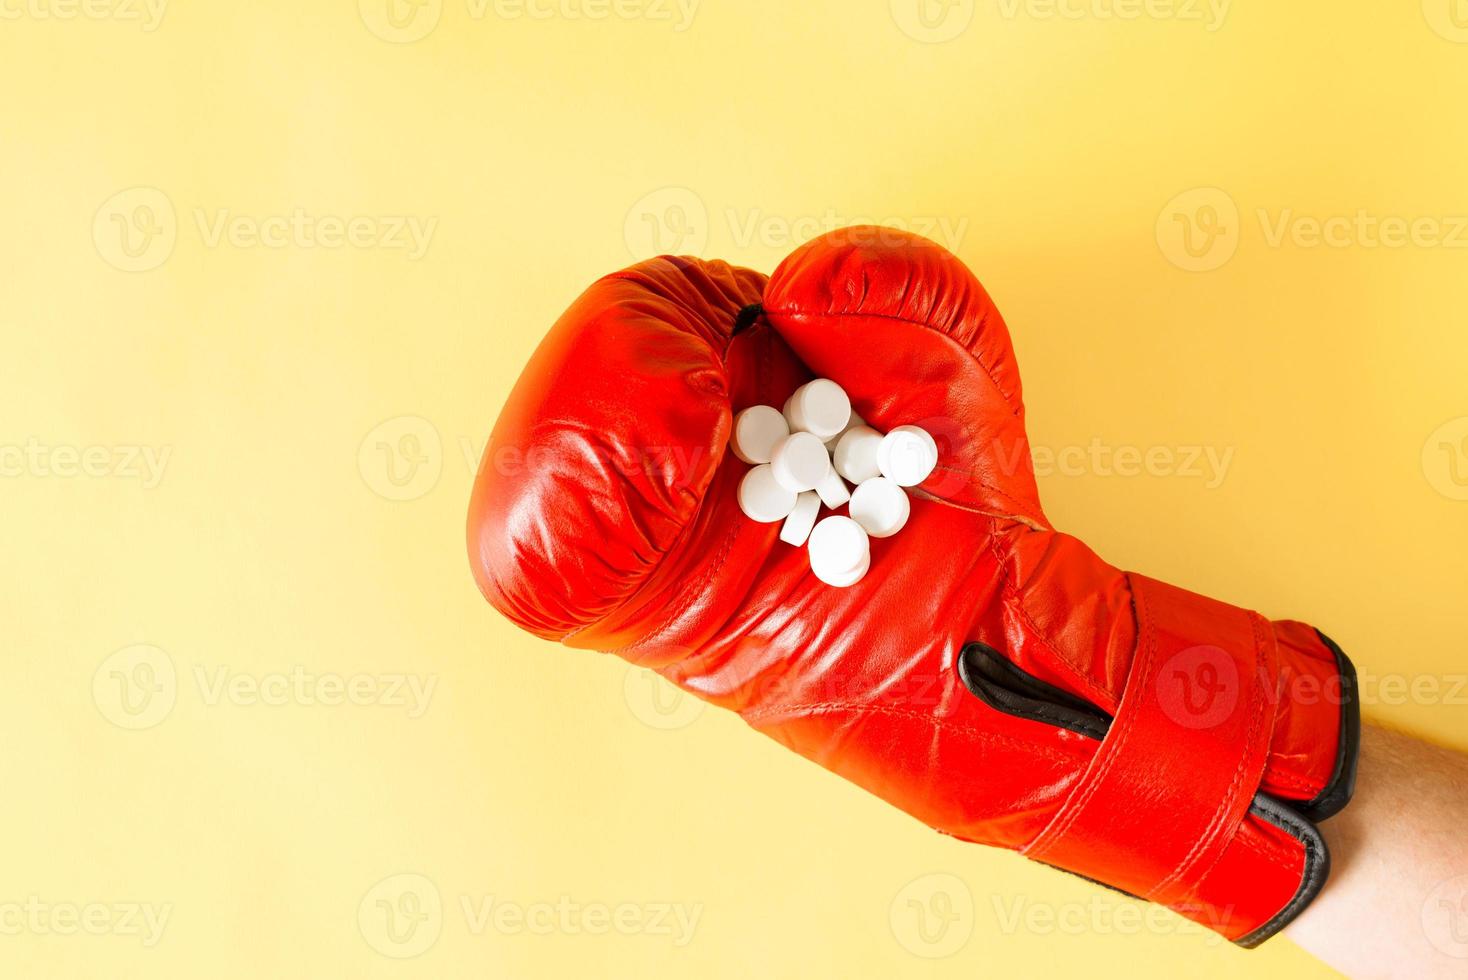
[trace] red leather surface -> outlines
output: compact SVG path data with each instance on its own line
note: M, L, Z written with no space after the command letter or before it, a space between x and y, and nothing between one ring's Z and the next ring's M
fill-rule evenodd
M1023 849L1028 857L1075 870L1095 874L1133 894L1166 902L1185 901L1202 870L1215 866L1251 804L1262 777L1274 720L1265 678L1276 676L1277 650L1269 627L1258 615L1134 574L1130 579L1140 633L1127 686L1108 734L1091 761L1081 789L1069 798L1046 829ZM1111 850L1113 841L1146 838L1146 851L1121 854Z
M469 546L476 579L488 600L523 628L567 645L615 652L744 717L750 725L950 835L1014 849L1157 899L1234 939L1255 929L1289 903L1301 881L1301 842L1245 811L1256 789L1301 802L1320 793L1335 767L1339 703L1328 696L1299 697L1303 679L1329 688L1336 662L1314 632L1157 585L1137 611L1136 580L1101 560L1077 539L1051 529L1038 500L1026 436L1020 379L1005 324L987 293L956 257L918 236L847 229L808 243L769 277L716 262L661 257L596 282L557 323L524 372L493 432L470 504ZM753 404L779 405L813 373L839 382L863 417L879 429L920 423L939 441L940 468L912 494L912 517L900 535L873 541L871 571L856 587L835 590L813 578L805 551L778 543L779 524L757 525L738 512L734 490L747 467L725 451L732 412ZM963 686L953 666L961 646L983 640L1028 673L1116 715L1122 747L991 708ZM1168 710L1209 712L1220 697L1237 709L1186 732L1187 756L1168 743L1180 727ZM766 314L733 336L737 311L760 301Z

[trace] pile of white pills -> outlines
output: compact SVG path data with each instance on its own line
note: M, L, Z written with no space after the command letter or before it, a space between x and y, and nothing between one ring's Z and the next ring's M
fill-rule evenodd
M939 456L932 435L917 426L901 425L884 435L868 426L852 411L848 395L831 380L817 379L798 388L780 411L766 404L743 409L734 417L731 448L738 459L753 465L738 487L738 502L743 514L760 523L784 522L779 539L793 546L807 545L813 572L822 582L839 587L854 585L870 567L870 538L894 536L907 522L911 507L904 488L918 485L934 470ZM817 521L822 505L831 510L847 506L847 516L832 515Z

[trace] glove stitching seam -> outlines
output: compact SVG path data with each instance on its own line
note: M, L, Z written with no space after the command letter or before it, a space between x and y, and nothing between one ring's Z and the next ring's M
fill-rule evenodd
M1017 586L1009 570L1009 564L999 549L998 533L991 533L989 542L991 551L1004 577L1003 587L1007 595L1015 600L1009 606L1030 630L1038 642L1054 656L1059 664L1084 688L1103 703L1112 699L1112 695L1090 679L1052 644L1025 608ZM997 532L997 527L991 527L991 532Z
M1219 834L1239 786L1247 772L1245 765L1249 756L1243 755L1239 759L1234 776L1226 792L1203 832L1188 853L1169 875L1147 894L1157 894L1192 870L1190 865ZM1264 699L1254 694L1259 681L1258 669L1249 672L1254 679L1251 689L1251 716L1245 742L1246 751L1255 744L1263 714ZM1189 894L1204 882L1228 850L1226 842L1208 866L1193 876L1195 883ZM1257 617L1249 616L1249 622L1254 640L1256 653L1263 654L1264 640L1259 630ZM1234 836L1238 831L1239 825L1234 826Z
M705 566L704 570L698 578L685 586L678 601L657 626L632 642L621 647L607 652L620 655L644 644L666 632L678 618L693 604L701 589L713 580L716 572L720 569L732 548L739 528L732 525L725 535L715 559Z
M1284 859L1278 851L1265 844L1259 843L1249 836L1242 834L1237 834L1233 841L1251 850L1261 858L1282 869L1293 872L1297 870L1292 863Z
M1266 781L1275 782L1306 793L1312 792L1316 786L1302 777L1286 773L1278 773L1269 775Z
M808 312L790 309L771 310L766 306L766 315L772 313L798 318L851 318L862 319L866 318L898 322L931 331L951 341L962 349L982 370L1011 409L1011 414L1018 418L1022 413L1022 403L1016 406L1012 397L999 382L992 368L967 346L958 342L951 334L928 323L892 314L848 311L816 311ZM982 330L987 320L988 313L981 314L976 334Z
M625 654L665 633L673 624L697 599L698 591L711 582L733 549L739 530L738 525L730 525L713 561L706 565L700 579L685 586L677 603L658 625L631 642L607 652L617 655ZM641 585L619 603L618 607L599 619L598 624L633 600L647 584L651 583L663 561L677 548L684 537L694 528L717 478L717 468L706 486L692 517L658 557L657 564ZM767 342L759 345L760 367L768 374L770 346ZM573 632L580 632L596 624L588 624ZM719 362L721 367L725 364L722 357Z
M967 735L977 740L1002 743L1023 752L1038 754L1061 766L1072 766L1074 759L1030 742L995 733L986 732L971 726L948 723L938 716L921 712L885 706L866 705L856 702L815 702L754 709L741 713L744 720L753 727L756 721L786 716L793 719L802 713L821 714L845 711L858 714L876 714L927 722L944 731Z
M765 306L766 317L772 314L804 320L815 317L848 318L871 318L875 320L888 320L936 333L958 346L984 371L984 375L1010 408L1010 414L1015 418L1023 418L1023 402L1014 407L1014 400L983 360L948 334L928 323L881 312L806 312L798 310L775 310ZM951 467L939 467L950 472L959 472L1002 499L1024 516L1031 516L1031 508L1023 502L969 469L962 469Z
M1114 724L1107 736L1111 746L1108 754L1097 771L1079 788L1079 792L1066 806L1060 817L1045 829L1026 852L1027 856L1039 855L1051 849L1069 830L1100 786L1119 756L1135 727L1133 711L1118 714L1118 724ZM1150 685L1152 672L1155 666L1155 626L1149 619L1143 627L1144 632L1138 647L1146 650L1142 676L1127 684ZM1133 588L1134 603L1138 592Z

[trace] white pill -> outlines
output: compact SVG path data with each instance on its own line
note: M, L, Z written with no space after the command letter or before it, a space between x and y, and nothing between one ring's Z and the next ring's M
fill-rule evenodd
M820 521L810 534L808 548L813 571L825 582L830 578L844 576L858 569L869 556L869 541L866 533L853 519L842 516L829 516Z
M765 464L751 468L741 480L737 493L738 504L742 512L752 520L762 523L772 523L788 516L796 506L797 494L780 485L774 476L771 465Z
M935 459L938 454L938 447L935 439L928 431L918 426L910 426L914 429L923 437L930 447Z
M890 479L878 476L865 481L856 487L851 496L849 514L871 537L884 538L896 534L906 523L910 515L910 502L904 490Z
M936 443L928 433L916 426L904 425L893 429L884 437L878 449L877 457L878 467L882 475L903 487L916 486L929 476L939 461Z
M826 441L827 448L834 452L835 447L842 436L853 429L867 425L865 421L853 410L850 414L848 422L841 432Z
M822 503L830 509L836 509L846 504L851 498L851 492L840 476L834 469L828 469L826 476L817 484L816 489Z
M810 491L799 494L794 508L785 519L779 536L781 541L797 547L805 544L814 526L820 509L821 501L816 493Z
M833 457L835 469L843 477L856 485L880 475L878 463L878 451L884 437L875 430L865 426L859 426L847 431L837 442Z
M855 584L863 578L870 568L870 556L866 555L862 560L858 567L844 574L833 574L816 570L813 565L813 571L820 580L831 586L844 588Z
M741 410L733 419L731 447L736 457L746 463L761 464L770 462L774 446L789 434L789 427L782 413L771 406L757 405Z
M830 458L821 440L810 433L794 432L776 444L772 454L771 464L774 477L787 490L797 493L815 489L831 468Z
M809 432L823 442L837 436L848 425L851 409L849 398L838 385L827 379L817 379L799 387L785 404L784 413L792 431Z

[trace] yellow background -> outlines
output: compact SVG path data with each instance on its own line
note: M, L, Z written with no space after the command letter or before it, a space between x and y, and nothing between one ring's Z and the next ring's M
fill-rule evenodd
M1055 14L1042 1L908 2L702 0L688 19L665 0L624 0L597 19L572 0L509 4L333 2L172 3L155 22L135 0L5 0L0 6L0 439L5 647L0 973L8 977L1106 976L1319 977L1329 972L1282 939L1248 955L1159 917L1137 930L1117 897L1010 856L948 841L712 710L699 712L612 658L564 651L519 634L478 598L467 569L461 528L476 457L512 381L546 327L591 279L657 250L680 248L764 269L828 224L874 218L925 231L956 250L989 285L1015 331L1035 444L1059 455L1040 486L1051 518L1115 562L1268 612L1321 623L1355 657L1372 714L1468 748L1464 663L1468 449L1464 130L1468 24L1442 3L1154 4L1077 0ZM562 917L535 931L477 917L487 898L536 917L541 903L630 908L644 925L599 935ZM1129 477L1067 446L1231 452L1219 480L1178 463ZM19 919L27 905L96 915L98 936ZM1414 242L1375 243L1356 215L1420 222ZM660 902L698 911L692 942L651 923ZM258 245L249 231L298 212L317 224ZM169 912L158 942L124 916L129 902ZM1309 219L1350 218L1336 246L1310 246ZM400 217L433 231L421 256L392 231ZM406 675L432 690L421 712L393 684ZM1397 697L1385 677L1441 683ZM332 226L355 217L357 241L333 244ZM131 453L167 460L154 480Z

